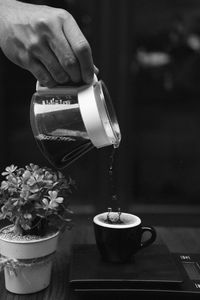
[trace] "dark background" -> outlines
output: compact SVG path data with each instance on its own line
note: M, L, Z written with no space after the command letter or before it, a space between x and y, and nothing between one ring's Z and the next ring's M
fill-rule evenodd
M99 76L106 84L110 92L116 111L122 134L122 142L115 155L114 174L115 190L118 196L118 205L125 210L134 209L141 206L144 210L148 207L172 207L181 211L181 207L192 208L197 211L200 200L200 2L196 0L69 0L67 1L28 1L34 3L41 3L65 8L71 12L91 45L95 64L100 70ZM29 108L32 95L35 90L35 80L29 72L21 69L6 59L4 55L0 52L0 133L1 137L0 148L0 170L13 163L21 166L31 162L43 165L49 165L35 144L29 122ZM111 186L109 176L109 159L111 147L98 150L92 150L63 171L66 175L70 174L76 180L77 188L72 197L74 205L81 206L83 211L92 209L99 210L105 209L112 204L111 197Z

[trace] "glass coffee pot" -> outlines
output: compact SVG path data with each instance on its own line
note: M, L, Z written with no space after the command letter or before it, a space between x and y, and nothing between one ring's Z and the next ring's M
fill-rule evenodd
M121 138L120 130L114 109L107 89L103 81L98 81L95 75L92 85L76 86L57 86L53 88L42 87L37 81L36 90L31 100L30 117L31 125L33 133L39 147L44 155L53 166L59 169L67 166L84 154L95 147L100 148L112 145L117 148L120 144Z

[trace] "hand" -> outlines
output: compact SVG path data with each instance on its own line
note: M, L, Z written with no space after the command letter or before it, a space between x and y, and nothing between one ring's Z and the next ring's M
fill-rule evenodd
M49 87L55 86L57 84L66 83L70 81L77 83L83 81L86 83L92 83L94 72L96 72L93 62L91 50L90 46L73 17L65 10L41 5L27 4L13 0L0 0L0 46L5 55L13 62L23 68L29 70L42 85Z

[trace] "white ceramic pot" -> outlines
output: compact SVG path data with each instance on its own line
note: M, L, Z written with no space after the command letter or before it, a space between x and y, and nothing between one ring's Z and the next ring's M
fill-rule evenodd
M53 253L56 251L59 233L58 232L47 237L36 240L14 240L6 239L0 236L0 251L1 255L7 259L13 259L13 261L17 260L17 267L12 270L7 264L4 268L5 282L6 289L11 292L18 294L28 294L37 292L44 289L49 285L51 277L52 261L53 257Z

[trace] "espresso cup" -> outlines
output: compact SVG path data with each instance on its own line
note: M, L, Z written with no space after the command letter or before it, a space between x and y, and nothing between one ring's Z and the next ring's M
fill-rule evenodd
M155 241L156 237L156 233L155 229L151 226L142 226L141 220L138 216L128 213L121 212L120 217L120 222L112 223L108 222L108 212L104 212L95 216L93 219L94 230L96 242L97 247L100 253L103 260L107 262L120 263L124 263L130 261L133 256L141 249L150 245ZM151 236L142 241L143 234L148 231ZM119 213L113 212L111 214L117 214Z

